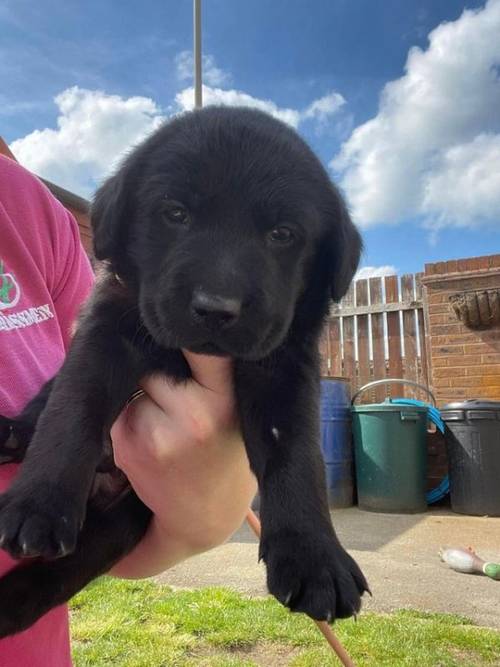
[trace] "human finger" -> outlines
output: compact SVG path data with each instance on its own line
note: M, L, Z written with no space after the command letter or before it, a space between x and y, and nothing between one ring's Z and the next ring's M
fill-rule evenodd
M187 350L182 351L191 369L193 379L202 386L216 393L226 395L232 391L233 377L233 365L232 360L228 357L219 357L211 355L206 355L194 353Z

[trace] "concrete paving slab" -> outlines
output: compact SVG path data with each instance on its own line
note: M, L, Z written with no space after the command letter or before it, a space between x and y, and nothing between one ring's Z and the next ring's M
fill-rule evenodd
M477 576L455 573L439 560L438 553L440 547L473 547L484 559L500 562L500 518L462 516L443 509L432 510L424 514L412 515L381 514L361 511L356 508L335 511L333 518L336 529L344 545L361 566L371 586L373 597L365 600L364 609L384 612L405 608L461 614L472 619L475 623L500 629L500 583L483 576ZM191 588L211 586L229 586L247 595L266 595L264 566L257 563L257 540L246 524L225 545L192 559L169 570L157 579L168 585Z

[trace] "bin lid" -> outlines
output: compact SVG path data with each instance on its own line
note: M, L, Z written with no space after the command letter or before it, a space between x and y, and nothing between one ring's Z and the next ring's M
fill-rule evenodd
M471 399L467 400L448 403L440 410L443 421L455 421L464 420L485 419L500 420L500 401L494 401L478 399Z
M410 412L427 413L428 408L423 406L410 406L393 403L390 399L386 399L384 402L375 404L361 404L352 406L351 409L354 412L402 412L406 413Z

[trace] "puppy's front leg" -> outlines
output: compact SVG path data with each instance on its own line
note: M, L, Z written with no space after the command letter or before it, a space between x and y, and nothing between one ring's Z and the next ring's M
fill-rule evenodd
M0 545L14 557L39 556L50 558L62 556L73 551L85 514L86 504L97 465L102 453L103 436L134 389L144 369L141 365L141 357L130 343L130 337L118 326L126 308L109 290L96 291L89 316L85 318L77 332L66 361L56 378L46 406L39 419L36 430L20 472L7 492L0 497Z
M139 499L131 489L109 509L100 509L91 503L83 529L79 536L76 549L73 553L56 560L38 560L31 564L19 566L0 579L0 638L25 630L51 609L67 601L93 579L107 571L139 542L147 528L152 513Z
M314 370L317 363L304 352L302 359L298 354L289 360L280 359L256 364L238 362L235 371L236 388L244 437L251 466L259 482L262 530L260 557L266 562L268 588L281 602L295 611L301 611L318 620L329 620L351 616L360 610L361 596L368 588L365 578L357 565L340 544L331 523L328 509L324 471L319 445L319 413L318 402L319 374Z

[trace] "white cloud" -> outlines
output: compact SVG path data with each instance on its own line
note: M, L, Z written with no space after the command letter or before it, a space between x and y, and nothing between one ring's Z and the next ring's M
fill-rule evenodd
M369 278L382 277L393 275L396 275L398 272L397 268L391 265L383 265L378 267L372 266L366 266L361 268L355 275L354 280L369 279Z
M330 166L342 173L342 186L347 195L356 221L365 227L379 223L398 223L408 216L422 216L428 227L457 226L475 226L486 222L500 224L500 19L500 0L489 0L481 10L464 12L456 21L442 24L430 33L428 50L412 48L408 54L405 76L386 84L382 92L377 116L355 129Z
M186 50L181 52L176 56L175 61L176 66L177 78L181 81L192 78L193 76L193 56L191 51Z
M117 95L108 95L100 91L93 91L72 87L64 91L54 99L59 109L56 129L47 128L34 131L26 136L13 142L10 147L20 163L35 173L83 196L89 196L97 184L113 167L127 149L136 144L159 126L164 118L154 101L145 97L123 98Z
M228 90L203 85L203 106L212 105L245 106L259 109L270 114L276 118L287 123L296 129L302 121L313 119L324 122L326 118L337 112L346 101L339 93L333 92L313 102L303 110L287 108L281 108L273 101L254 97L247 93L233 89ZM176 96L175 101L178 107L182 111L194 109L194 88L190 87L179 92Z
M236 90L225 90L218 88L214 88L207 86L203 86L203 106L214 105L241 106L246 106L259 109L266 112L296 128L301 120L301 113L297 110L286 108L279 108L274 102L254 97L242 91ZM194 108L194 89L191 87L183 90L176 95L175 102L181 111L186 111Z
M331 115L335 113L344 105L346 101L343 96L336 92L331 92L323 97L312 102L305 110L302 114L303 118L315 118L324 123Z
M54 99L59 111L56 128L36 130L12 143L10 148L22 164L35 173L83 196L90 196L101 181L110 172L126 151L139 142L158 127L167 117L152 99L145 97L124 98L117 95L109 95L104 92L73 87L63 91ZM319 120L333 113L341 106L340 95L333 93L312 103L303 111L280 107L272 101L257 98L239 90L224 90L217 87L203 86L204 105L215 104L234 106L248 106L260 109L297 128L302 121L312 118ZM178 93L170 113L177 113L192 109L194 105L194 92L192 86Z
M202 79L210 86L221 86L230 83L232 78L230 73L226 72L217 66L214 55L202 55ZM183 81L189 79L193 80L194 59L191 51L186 50L179 53L175 59L178 80Z
M424 181L422 208L438 226L444 226L451 220L458 226L469 226L471 220L478 222L497 220L500 224L500 134L479 134L472 141L452 147L442 153L438 166Z

